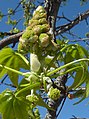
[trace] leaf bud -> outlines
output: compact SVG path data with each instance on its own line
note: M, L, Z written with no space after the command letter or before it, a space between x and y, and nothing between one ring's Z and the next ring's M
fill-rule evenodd
M51 87L48 93L48 96L53 100L57 100L60 96L60 90L59 90L56 88Z
M31 103L36 104L38 103L39 99L35 94L31 94L33 95L28 95L27 94L26 99L30 101Z
M68 98L71 99L75 98L74 97L74 95L72 94L68 94Z

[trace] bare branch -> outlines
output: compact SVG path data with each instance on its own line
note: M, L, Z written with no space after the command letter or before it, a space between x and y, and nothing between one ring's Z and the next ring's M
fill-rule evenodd
M73 115L72 116L74 117L69 119L89 119L89 118L80 118Z
M19 33L5 38L0 41L0 49L1 49L6 46L13 43L15 44L16 43L19 41L19 37L25 32L23 31Z
M61 26L58 26L56 29L56 35L58 35L67 31L74 27L74 26L78 24L82 21L87 19L89 16L89 10L87 10L87 11L81 14L75 19L69 23Z
M55 29L57 16L61 2L63 1L61 0L45 0L45 8L47 12L47 19L49 23L51 28L50 29L51 33L54 35L53 38L56 43L55 36Z

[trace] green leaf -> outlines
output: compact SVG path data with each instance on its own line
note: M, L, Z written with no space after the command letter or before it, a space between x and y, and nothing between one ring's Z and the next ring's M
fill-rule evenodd
M86 97L86 95L82 95L84 96L77 102L72 105L76 105L83 101Z
M0 95L0 111L2 115L3 119L15 119L13 107L13 96L11 91L10 90L6 90L1 94Z
M88 97L89 95L89 73L87 73L87 77L86 84L86 97Z
M19 71L21 67L22 68L23 68L27 70L30 68L29 62L28 61L25 57L18 53L13 51L11 48L5 48L1 50L0 53L0 57L2 57L0 60L0 64L5 65L3 66L7 66L14 69ZM15 86L19 85L18 84L18 74L17 74L13 72L8 71L5 69L1 70L3 69L1 67L0 70L3 72L0 73L0 77L1 79L4 75L5 74L7 73L9 75L10 79Z
M28 111L29 109L30 111L30 102L28 100L27 101L25 97L16 97L13 92L9 90L6 90L0 94L0 112L2 115L3 119L24 119L22 118L27 119L28 119L29 116Z
M74 98L80 98L84 96L85 92L85 90L81 88L74 93L73 94Z
M73 85L69 87L69 90L73 89L71 88L76 88L82 84L85 80L85 74L84 76L85 71L84 73L84 68L77 70L74 80L73 84L71 84Z
M36 104L38 105L46 108L50 110L55 110L51 108L43 101L43 99L37 94L36 94L39 99L39 102Z
M64 59L65 63L71 62L72 61L76 59L86 58L84 57L88 58L88 53L86 49L81 46L77 44L78 45L68 47L66 51L65 50L65 54L66 54Z
M77 46L79 57L79 58L83 58L86 57L87 58L88 57L88 53L86 49L79 45Z
M38 82L36 83L31 85L30 82L28 86L28 84L26 85L25 86L25 87L20 90L19 90L15 93L16 97L18 95L22 95L22 94L27 92L28 90L30 92L31 89L39 89L41 85L40 82ZM25 84L21 85L24 86L24 85Z
M25 98L20 97L16 97L13 102L13 107L15 115L16 118L19 119L24 119L22 118L27 119L28 119L29 115L28 114L29 105L30 106L28 102Z
M13 58L7 58L7 59L3 60L2 64L8 66L9 66L11 62L13 59ZM0 68L0 78L2 78L8 71L6 69L2 68ZM6 60L8 59L8 61Z

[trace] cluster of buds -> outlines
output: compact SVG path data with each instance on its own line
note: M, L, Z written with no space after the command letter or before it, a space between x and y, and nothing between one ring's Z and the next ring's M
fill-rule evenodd
M56 44L52 41L53 36L50 32L50 26L47 21L46 18L47 18L47 14L45 10L42 6L38 6L38 8L34 11L33 16L31 20L29 20L29 22L28 26L22 36L23 37L20 37L18 46L18 50L19 52L24 54L30 52L28 51L33 52L34 52L34 47L36 47L35 51L36 50L39 48L43 49L46 48L50 51L54 50L58 49L57 48Z
M30 94L32 95L27 95L26 98L28 100L31 102L32 106L36 106L39 101L39 98L34 94Z
M49 98L53 99L51 100L56 100L60 98L60 90L56 88L51 87L49 90L48 94Z

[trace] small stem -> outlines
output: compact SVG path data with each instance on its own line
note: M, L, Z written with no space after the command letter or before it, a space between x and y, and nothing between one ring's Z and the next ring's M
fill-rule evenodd
M21 72L11 68L6 66L4 66L0 64L0 67L10 71L20 75L24 76L24 73Z
M59 55L61 53L69 47L73 46L77 46L77 44L70 44L66 46L59 50L61 51L57 52L57 53L50 63L49 64L47 68L47 71L56 59L57 61L57 58Z
M23 88L15 93L15 96L17 96L23 93L28 90L29 90L29 91L38 87L40 87L40 83L36 83L31 85L29 84L27 87Z
M27 65L27 67L28 65L30 69L29 61L24 57L24 56L17 52L14 53L21 58Z
M60 52L62 52L68 48L69 47L73 46L77 46L77 44L70 44L66 46L61 49Z
M72 71L83 67L81 66L76 66L78 67L74 67L70 69L69 69L66 71L59 74L56 74L51 77L51 78L55 78L62 75L66 74Z
M66 64L52 71L48 73L47 72L47 76L49 76L59 71L60 70L65 68L69 66L78 62L85 61L89 61L89 59L85 58L81 59L79 59Z

